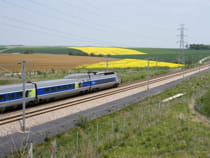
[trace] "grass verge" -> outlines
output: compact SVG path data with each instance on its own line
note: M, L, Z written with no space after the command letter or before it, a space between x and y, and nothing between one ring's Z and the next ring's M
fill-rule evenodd
M196 104L195 109L202 114L207 115L205 116L210 117L210 91L207 91L204 95L197 99L197 100Z

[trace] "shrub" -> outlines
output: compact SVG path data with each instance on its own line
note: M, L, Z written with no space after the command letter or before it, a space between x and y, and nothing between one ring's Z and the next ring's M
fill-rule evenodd
M34 53L33 50L26 50L22 53L25 54L30 54Z

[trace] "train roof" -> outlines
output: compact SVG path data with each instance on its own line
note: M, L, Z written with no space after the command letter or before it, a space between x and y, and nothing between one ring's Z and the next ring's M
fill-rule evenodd
M64 77L66 79L72 79L85 78L89 78L89 74L87 73L77 73L75 74L70 74Z
M71 74L64 77L66 79L74 79L85 78L89 78L89 76L92 77L92 76L103 75L111 75L116 73L114 72L88 72L86 73L81 73Z
M49 86L61 85L74 83L79 81L81 80L75 79L54 79L56 80L52 80L40 81L36 82L38 88L39 87L49 87L47 86L51 87Z
M0 94L5 92L12 91L10 92L20 90L21 92L22 88L22 84L21 83L19 84L14 84L4 85L0 86ZM30 88L34 87L32 83L26 83L25 86L26 88Z

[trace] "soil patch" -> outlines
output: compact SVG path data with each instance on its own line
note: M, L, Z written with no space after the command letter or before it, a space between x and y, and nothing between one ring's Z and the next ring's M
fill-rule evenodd
M92 64L106 61L106 59L102 57L98 57L78 56L62 55L42 54L12 54L0 53L0 72L10 71L15 72L21 72L21 64L17 64L25 60L27 61L27 71L48 71L53 69L54 70L69 70L77 66L79 66L85 64ZM114 60L118 60L116 59L110 59L112 58L109 59L110 61Z

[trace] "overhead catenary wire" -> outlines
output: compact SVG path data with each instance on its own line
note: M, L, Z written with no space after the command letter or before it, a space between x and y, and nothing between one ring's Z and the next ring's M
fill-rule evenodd
M123 32L123 34L121 35L128 34L136 35L140 36L144 36L141 34L141 35L137 32L134 32L130 30L124 29L121 27L123 26L119 27L115 27L112 25L109 24L114 22L111 22L109 18L109 22L110 23L105 22L107 23L97 23L97 26L104 28L104 27L110 29L108 30L113 30ZM101 10L94 5L88 1L86 0L82 0L79 2L85 3L83 4L87 4L82 6L86 6L85 12L89 12L90 13L96 17L100 17L102 16L101 12L99 15L99 13L92 10L93 7L95 9L93 10L99 11ZM66 0L64 0L62 1L68 5L72 6L72 7L76 6L76 7L81 9L81 6L80 6L70 3L70 1ZM150 38L152 38L148 36L148 35L146 36ZM86 7L89 6L91 7Z
M107 41L102 41L97 39L95 40L92 39L91 41L83 38L77 38L68 36L68 34L65 35L65 34L57 32L55 32L45 29L36 27L36 28L27 27L25 26L19 25L3 22L0 21L0 24L3 26L7 26L14 29L19 30L26 31L31 33L32 30L34 34L35 33L39 33L43 36L45 36L47 34L53 36L54 38L57 37L68 40L70 43L71 45L71 42L75 42L80 44L91 45L95 46L96 45L103 45L107 44ZM110 42L110 45L112 45L116 47L120 47L117 45L121 45L119 44L114 44ZM70 41L73 40L75 41Z
M69 13L64 11L65 10L58 9L47 4L38 2L34 0L29 0L29 2L33 3L42 7L45 8L45 7L50 10L55 11L56 9L56 12L64 16L64 17L74 19L74 23L76 19L77 22L79 18L80 22L79 24L80 24L84 23L86 27L87 26L91 26L89 27L94 28L94 31L104 32L111 33L113 36L113 30L117 31L121 30L119 31L123 32L122 34L118 34L118 36L121 35L124 37L124 35L127 31L128 34L137 34L130 31L129 31L125 29L120 28L116 28L112 26L107 23L97 23L93 22L95 23L89 21L89 19L85 19L84 17L81 17L77 15L73 15L72 12L70 15ZM128 43L124 44L122 45L128 45L126 44ZM67 3L69 4L68 1ZM116 45L115 43L114 45Z
M82 1L85 2L85 6L84 3L82 6L77 4L76 5L72 3L68 0L64 0L61 2L63 2L68 5L66 7L72 6L71 7L79 9L77 8L82 9L84 10L85 8L85 12L87 12L95 16L98 16L99 15L98 12L97 12L91 8L93 8L92 5L90 9L89 5L90 6L87 2L86 4L86 1Z
M94 35L95 32L99 32L101 34L95 33L102 39L107 39L109 44L102 44L105 45L110 45L116 47L122 46L127 48L129 44L128 40L133 42L133 38L129 40L130 39L126 38L126 34L134 36L133 35L137 36L138 32L136 33L126 29L120 28L122 27L117 28L113 26L106 22L102 23L89 22L88 23L87 18L85 23L83 22L85 21L81 19L73 16L66 11L65 11L58 7L55 7L45 3L32 0L28 1L27 2L28 5L30 1L32 6L34 4L41 6L46 9L46 6L48 6L47 9L49 12L48 11L44 12L44 15L42 10L38 11L34 9L36 8L31 7L29 8L24 6L20 3L15 2L10 0L1 0L6 4L15 7L23 9L23 11L28 11L26 12L34 15L39 14L43 16L41 17L47 20L53 20L54 23L59 23L56 21L61 21L69 25L74 28L78 29L82 28L81 31L87 30L85 33L90 33L89 37L90 36ZM122 36L122 41L124 38L124 41L119 43L112 38L116 36L117 37ZM86 24L84 28L82 23ZM50 17L51 18L46 18L46 17ZM84 36L83 34L81 33L83 37ZM57 8L56 12L55 8ZM138 37L142 37L140 36L138 35ZM99 35L102 34L102 36ZM59 16L62 15L64 16Z
M80 0L82 2L86 4L86 5L92 7L90 8L94 8L94 10L101 10L99 9L93 4L89 1L87 0ZM78 1L79 1L79 0L78 0Z
M46 9L47 8L49 10L56 11L56 13L58 13L63 16L67 18L66 19L70 20L69 19L69 18L75 22L75 21L79 21L79 24L85 24L87 27L87 25L94 28L95 30L99 31L103 31L111 33L110 32L110 30L108 29L104 29L106 28L102 26L104 25L102 25L95 23L90 22L89 20L83 17L77 16L79 15L74 15L73 13L69 14L70 13L66 12L65 11L54 7L47 4L38 2L33 0L29 0L28 2L30 2Z
M81 24L81 20L80 23L76 22L77 20L78 22L78 18L72 18L72 15L68 15L58 16L56 11L55 13L54 10L54 9L49 7L47 8L53 11L52 13L54 14L53 16L51 13L47 12L45 12L44 16L51 17L49 18L54 19L65 22L65 23L70 22L71 25L76 25L74 26L79 27ZM7 0L2 1L6 4L10 5L11 6L12 6L26 10L30 13L33 14L33 13L42 15L43 17L43 14L39 12L36 11L38 10L33 10L32 8L28 8L24 6L19 4L19 3L12 2L8 0ZM32 3L40 6L46 9L45 6L44 6L41 4L35 1L26 1L28 2L32 2ZM96 27L95 30L98 30ZM72 21L73 20L75 21Z
M54 32L54 33L47 31L36 28L37 29L32 28L28 28L26 27L13 24L7 23L3 22L5 23L0 22L1 25L5 25L15 29L24 30L22 31L27 31L31 32L32 31L37 33L37 32L42 34L45 33L50 34L48 35L53 35L54 34L55 35L56 34L56 37L59 37L63 39L63 38L67 38L68 37L60 34L57 34Z
M24 24L24 28L27 25L36 29L40 29L46 31L50 33L61 35L63 37L68 38L66 39L80 40L90 42L90 41L94 42L97 41L102 44L103 43L104 43L108 42L100 39L89 38L88 36L82 35L84 36L73 34L74 33L65 32L58 30L54 28L51 28L46 26L38 25L39 24L29 22L19 19L7 16L1 16L1 18L4 18L8 20L8 19L14 21L15 21L21 24Z
M11 5L15 7L17 7L23 9L32 14L33 14L33 11L35 10L31 9L30 9L21 5L18 3L18 4L7 0L3 2L6 2L6 4ZM63 18L61 16L61 19L59 15L59 18L57 18L56 17L56 21L57 19L59 20L63 19L61 20L67 23L67 21ZM116 46L120 44L115 42L110 45ZM49 16L54 19L55 19L55 17L53 16ZM80 26L74 23L73 24L75 24L76 26ZM98 30L94 28L94 31ZM109 40L109 43L111 43L111 40ZM123 45L128 45L124 43ZM70 24L72 24L72 23L71 21ZM122 43L121 44L122 46Z

